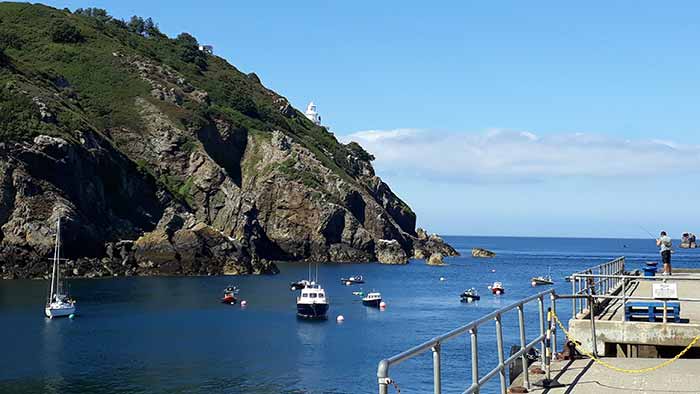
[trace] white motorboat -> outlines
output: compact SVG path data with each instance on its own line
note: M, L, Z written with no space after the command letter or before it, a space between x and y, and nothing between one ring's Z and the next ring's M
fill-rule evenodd
M317 263L315 278L311 279L311 267L309 264L309 278L301 289L299 296L297 298L297 315L299 318L310 319L325 319L329 306L329 301L326 296L325 291L318 282L318 265Z

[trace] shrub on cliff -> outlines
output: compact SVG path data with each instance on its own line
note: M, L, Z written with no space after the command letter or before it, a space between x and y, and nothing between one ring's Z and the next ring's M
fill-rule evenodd
M83 38L80 32L76 27L69 23L64 21L57 21L52 25L51 30L51 37L52 41L59 43L77 43L83 41Z

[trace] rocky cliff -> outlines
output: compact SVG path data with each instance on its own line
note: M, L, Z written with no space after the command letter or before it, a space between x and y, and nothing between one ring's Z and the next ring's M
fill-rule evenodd
M437 236L415 231L416 215L373 171L372 156L356 144L340 144L329 131L310 122L283 97L264 87L255 74L243 74L221 58L197 50L197 41L187 33L170 40L152 24L124 23L95 8L73 12L22 3L1 3L0 8L0 260L3 278L44 276L47 271L47 261L52 252L56 220L61 216L65 258L69 258L69 274L78 276L276 273L275 261L366 262L406 263L408 257L425 258L432 254L455 255L456 251Z

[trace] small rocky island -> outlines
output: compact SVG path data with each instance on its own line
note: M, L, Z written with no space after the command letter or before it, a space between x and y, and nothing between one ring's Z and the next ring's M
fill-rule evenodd
M496 256L496 253L492 251L482 248L472 248L472 257L481 258L491 258Z
M438 236L416 228L416 214L375 173L370 162L375 158L356 143L342 144L327 129L304 116L282 96L266 88L255 73L244 74L218 56L200 49L200 42L185 32L171 40L153 24L125 23L96 8L71 12L39 5L1 3L0 8L0 168L0 266L2 278L44 278L59 216L62 221L63 244L69 276L270 274L278 272L275 261L408 263L409 258L428 259L433 255L454 256L458 253Z

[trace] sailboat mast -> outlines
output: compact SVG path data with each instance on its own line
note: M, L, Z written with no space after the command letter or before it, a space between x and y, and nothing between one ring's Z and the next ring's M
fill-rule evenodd
M61 244L60 235L60 216L57 222L56 252L56 291L58 295L63 293L62 285L60 279L60 248Z
M58 240L60 229L60 218L58 219L56 230L56 236L54 246L51 276L50 289L47 302L49 303L52 301L56 285L57 276L56 271L57 273L57 262L58 244Z

